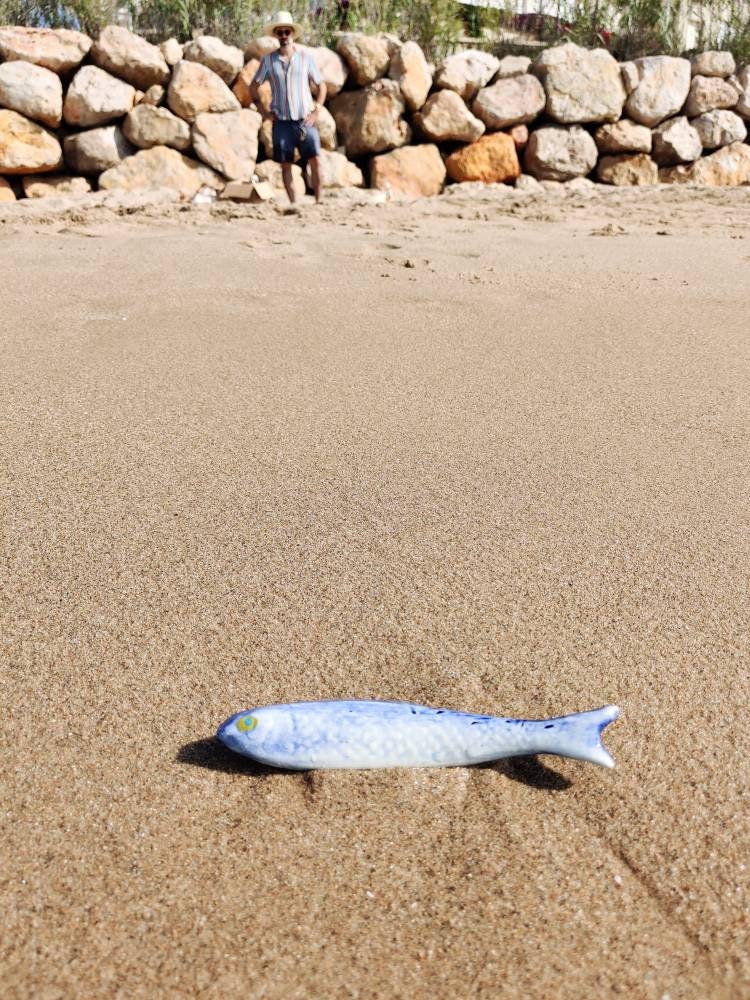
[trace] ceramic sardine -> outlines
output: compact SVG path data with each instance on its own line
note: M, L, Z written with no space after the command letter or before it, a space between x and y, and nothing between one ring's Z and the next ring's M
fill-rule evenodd
M218 729L217 738L231 750L262 763L286 769L307 769L465 766L518 755L553 754L613 767L614 761L601 742L601 731L619 716L619 709L612 704L595 710L540 721L479 715L400 702L354 700L305 702L267 706L240 712L227 719Z

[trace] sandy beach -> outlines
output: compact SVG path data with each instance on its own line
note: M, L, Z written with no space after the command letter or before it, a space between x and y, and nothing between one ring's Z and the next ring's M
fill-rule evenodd
M750 190L667 189L582 192L460 191L414 203L376 205L343 196L287 217L270 206L0 207L2 577L3 855L0 979L5 997L46 999L82 997L423 998L750 998L749 924L747 533L750 288ZM394 699L534 719L617 703L623 712L605 739L618 764L613 772L558 757L523 758L471 769L283 774L242 761L213 741L216 726L235 710L280 701L337 697Z

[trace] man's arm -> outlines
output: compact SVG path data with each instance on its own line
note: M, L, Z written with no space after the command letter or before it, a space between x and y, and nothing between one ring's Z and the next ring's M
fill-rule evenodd
M311 92L316 96L316 102L314 108L305 120L306 124L315 124L319 109L324 106L327 94L327 87L320 74L314 61L315 60L311 60L308 80L311 87Z
M263 57L259 67L250 83L249 92L252 102L256 105L263 119L274 119L274 112L265 112L259 100L259 86L269 78L269 71L265 57Z

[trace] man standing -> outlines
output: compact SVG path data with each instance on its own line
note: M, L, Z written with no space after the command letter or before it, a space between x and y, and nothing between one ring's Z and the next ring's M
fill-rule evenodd
M326 88L312 55L293 44L301 30L288 11L279 11L269 23L266 33L279 39L279 49L264 56L250 86L250 94L253 101L258 104L258 86L266 80L270 80L272 92L271 113L267 116L272 121L273 159L281 165L284 185L291 203L296 201L292 175L295 150L299 149L302 168L309 162L313 190L316 202L320 201L320 181L319 158L321 147L319 134L316 124L319 110L323 107L326 95ZM311 84L316 87L317 101L313 99Z

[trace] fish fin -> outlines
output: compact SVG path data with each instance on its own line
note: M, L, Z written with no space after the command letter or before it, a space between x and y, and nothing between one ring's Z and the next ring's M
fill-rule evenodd
M614 705L608 705L599 709L575 714L551 720L547 723L542 723L545 727L545 748L543 752L552 753L597 764L612 769L615 765L615 761L601 742L601 734L606 727L618 718L621 709Z

